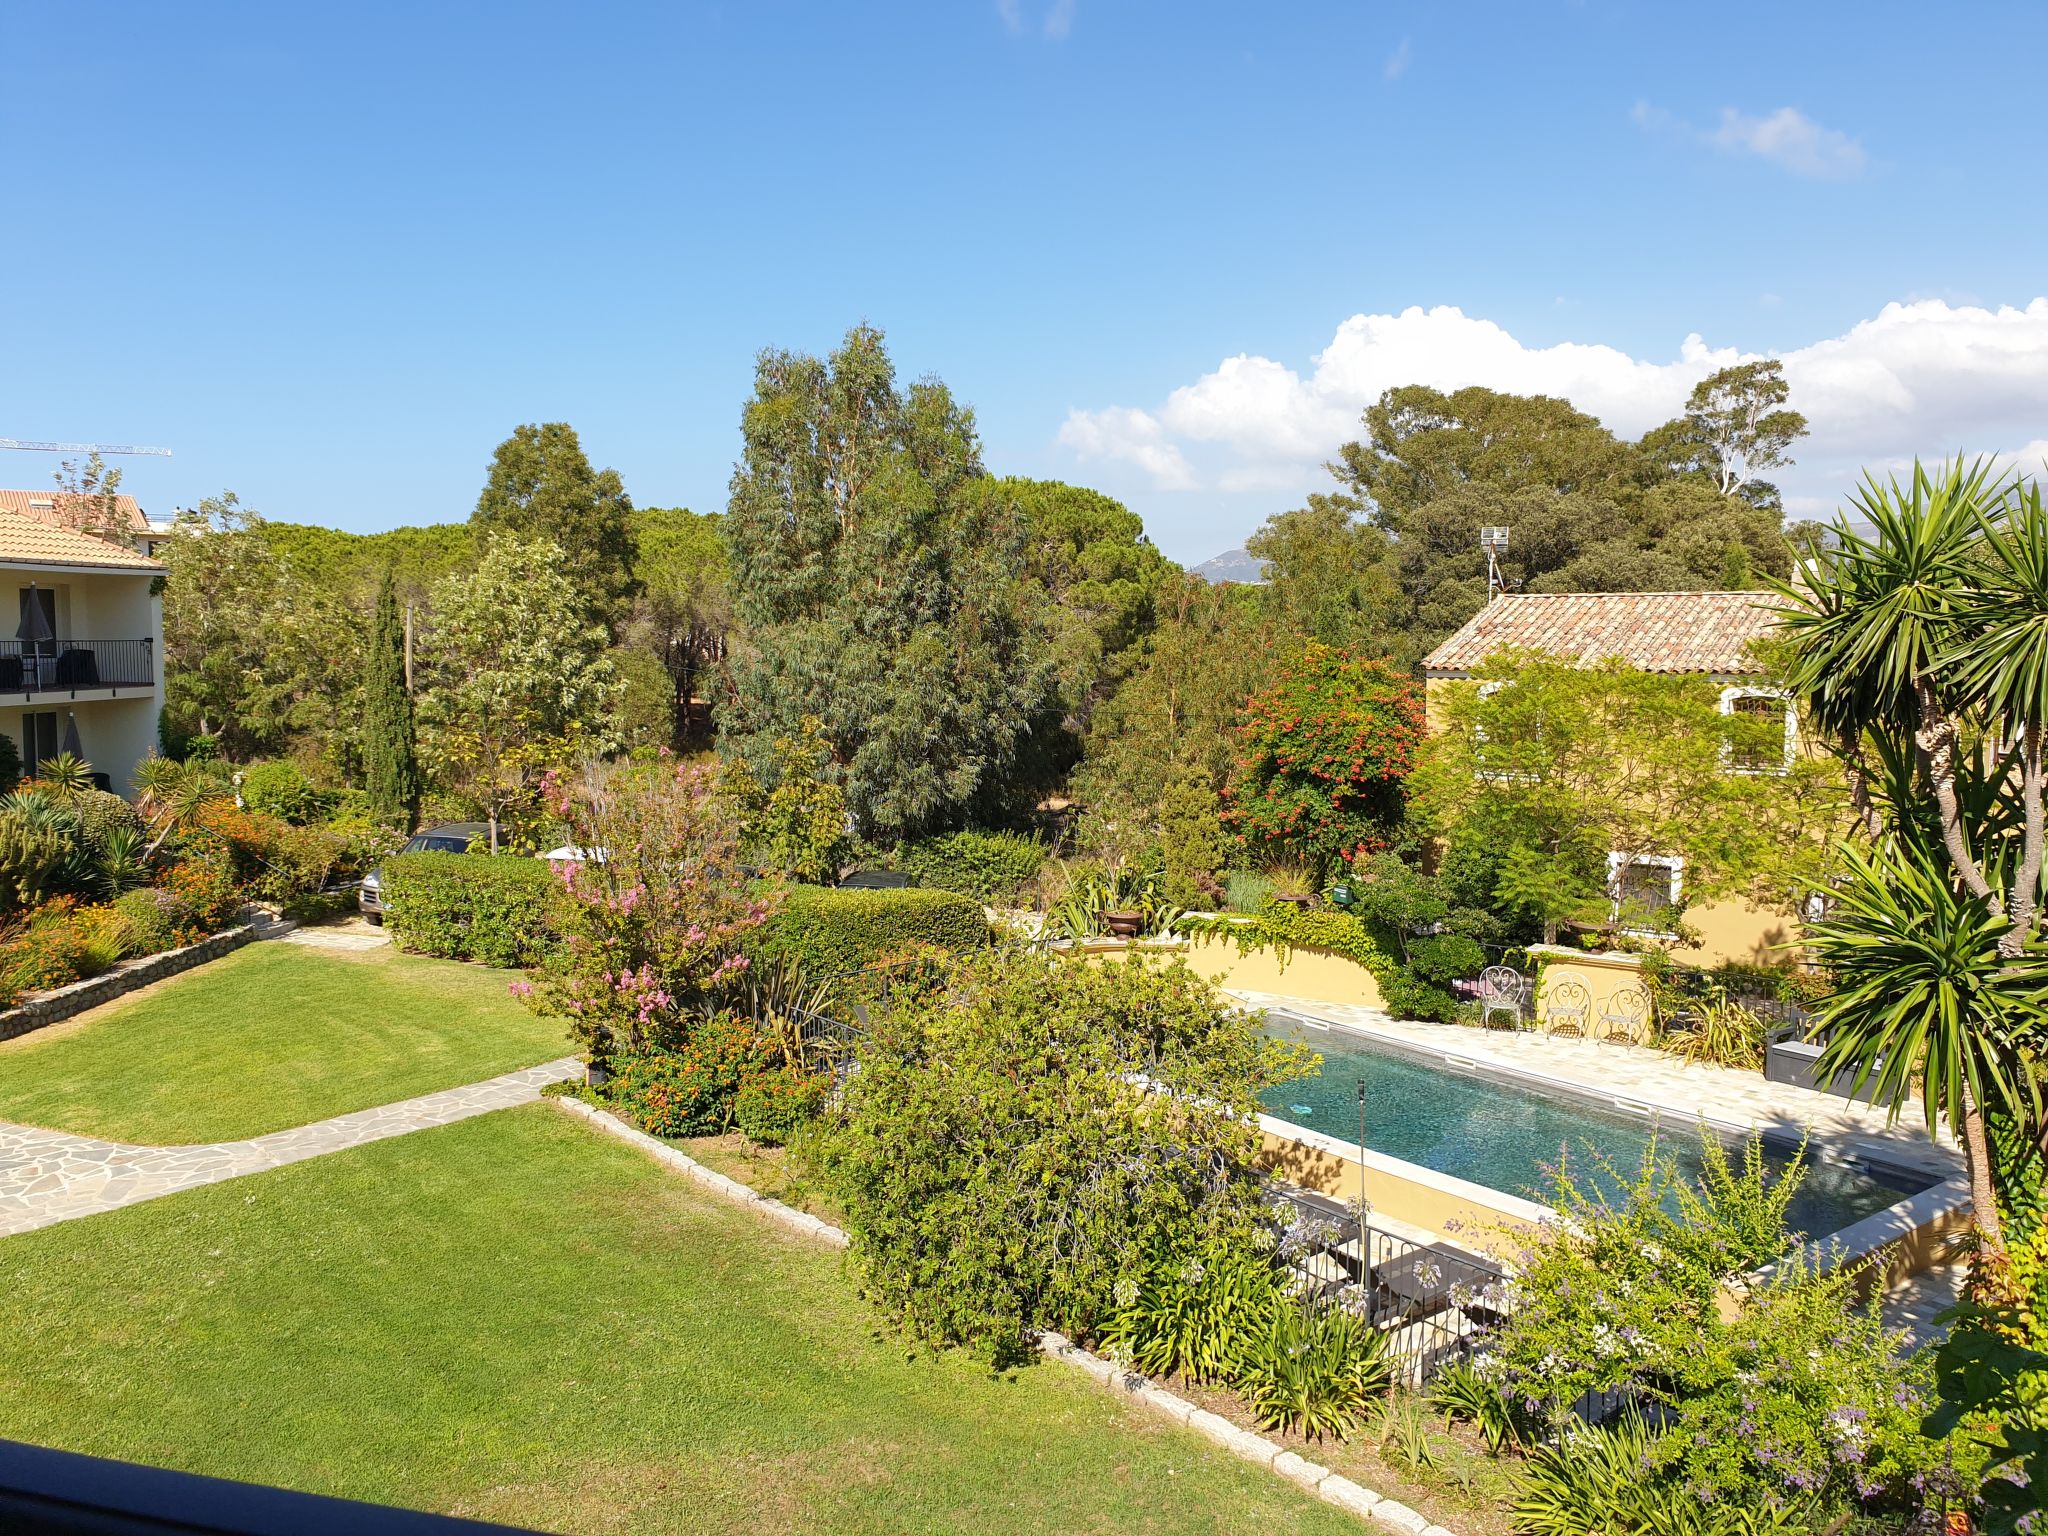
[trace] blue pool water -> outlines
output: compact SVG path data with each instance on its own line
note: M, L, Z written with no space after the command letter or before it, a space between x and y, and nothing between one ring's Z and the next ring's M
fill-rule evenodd
M1650 1120L1596 1104L1449 1067L1351 1034L1307 1026L1282 1014L1268 1014L1269 1033L1305 1044L1324 1058L1321 1074L1281 1085L1260 1095L1268 1114L1355 1146L1359 1133L1358 1082L1366 1084L1366 1146L1376 1152L1504 1192L1548 1203L1549 1182L1542 1165L1556 1165L1562 1151L1575 1174L1598 1178L1596 1153L1627 1178L1639 1171L1655 1127ZM1809 1156L1809 1171L1787 1214L1790 1226L1811 1236L1833 1233L1933 1183L1931 1179L1819 1161ZM1698 1125L1666 1121L1657 1137L1659 1154L1691 1179L1701 1167ZM1776 1170L1787 1165L1794 1149L1765 1141L1766 1161ZM1729 1138L1730 1154L1739 1161L1742 1143Z

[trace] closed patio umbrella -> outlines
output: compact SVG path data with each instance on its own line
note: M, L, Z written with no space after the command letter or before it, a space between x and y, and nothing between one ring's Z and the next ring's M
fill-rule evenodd
M16 636L17 640L34 643L39 649L41 643L55 638L39 590L33 582L23 597L21 614Z
M82 760L84 756L82 749L75 712L67 711L67 721L62 742L62 751Z

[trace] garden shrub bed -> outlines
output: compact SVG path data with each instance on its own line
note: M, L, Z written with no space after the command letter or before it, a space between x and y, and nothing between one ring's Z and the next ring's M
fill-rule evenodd
M843 890L801 885L791 887L784 905L765 925L759 945L766 955L790 958L815 977L861 969L908 945L929 944L956 951L978 948L989 943L990 929L981 905L970 897L948 891L915 888L898 890Z
M985 902L1012 902L1041 869L1047 857L1047 848L1037 838L1018 833L965 830L937 835L902 845L893 861L921 887L954 892Z
M416 953L510 968L537 965L551 943L551 909L560 883L546 861L519 857L427 852L401 855L384 865L382 887L386 922L400 947Z

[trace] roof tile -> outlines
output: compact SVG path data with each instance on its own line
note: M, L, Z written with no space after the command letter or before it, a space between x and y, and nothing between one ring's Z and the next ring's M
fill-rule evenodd
M1423 660L1424 674L1460 673L1474 669L1496 650L1513 646L1589 663L1616 657L1642 670L1669 673L1747 674L1759 670L1746 651L1749 642L1767 635L1776 625L1776 612L1768 595L1751 592L1696 592L1688 593L1603 593L1509 594L1498 596Z
M0 564L101 567L110 569L161 572L164 565L120 544L0 507Z

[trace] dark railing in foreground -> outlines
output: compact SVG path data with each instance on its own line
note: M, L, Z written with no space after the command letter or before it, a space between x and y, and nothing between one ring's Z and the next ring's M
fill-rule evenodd
M0 1440L0 1531L48 1536L165 1536L171 1532L195 1536L475 1536L523 1529L196 1475Z
M1340 1305L1359 1314L1385 1337L1398 1378L1417 1387L1450 1362L1470 1354L1505 1314L1507 1277L1501 1266L1446 1243L1420 1243L1373 1225L1369 1209L1362 1224L1354 1209L1324 1196L1275 1183L1268 1187L1288 1220L1281 1253L1297 1276L1303 1293L1316 1305Z
M0 640L0 693L68 693L86 689L153 686L155 678L154 641L146 640Z

